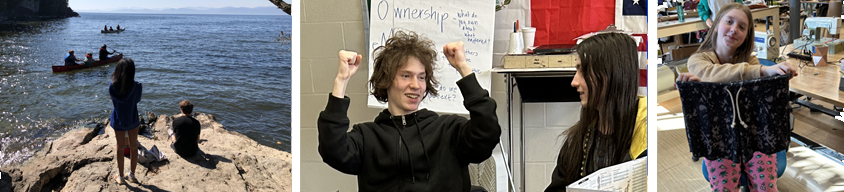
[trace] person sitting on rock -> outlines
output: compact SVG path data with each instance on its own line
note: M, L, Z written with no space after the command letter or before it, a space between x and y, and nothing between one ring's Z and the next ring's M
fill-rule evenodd
M74 50L70 50L68 53L64 58L65 67L66 66L71 66L78 65L77 61L81 61L74 55Z
M176 118L173 122L172 132L170 134L171 142L173 142L171 146L179 156L186 158L195 156L199 149L198 144L200 140L200 131L201 129L200 124L196 119L191 116L193 105L190 101L184 100L179 103L180 109L184 116Z

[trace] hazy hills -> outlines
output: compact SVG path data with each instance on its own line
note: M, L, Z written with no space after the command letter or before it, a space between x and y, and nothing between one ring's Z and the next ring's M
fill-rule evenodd
M252 8L242 7L226 7L218 8L196 7L173 8L167 9L154 9L132 8L120 8L113 10L87 10L81 9L76 12L102 13L137 13L160 14L216 14L239 15L287 15L286 13L276 7L270 6L264 7L256 7Z

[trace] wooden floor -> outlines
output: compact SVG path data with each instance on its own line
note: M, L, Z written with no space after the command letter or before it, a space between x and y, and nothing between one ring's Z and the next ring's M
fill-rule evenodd
M709 185L703 177L701 171L701 161L692 162L685 133L685 126L683 120L680 100L675 91L659 95L657 109L658 159L658 191L710 191ZM798 144L792 143L789 150L788 165L786 172L778 181L779 191L844 191L844 167ZM793 111L795 118L795 125L794 132L840 152L844 152L844 123L841 122L821 113L813 113L803 107ZM819 104L831 107L827 104L821 102L813 101Z

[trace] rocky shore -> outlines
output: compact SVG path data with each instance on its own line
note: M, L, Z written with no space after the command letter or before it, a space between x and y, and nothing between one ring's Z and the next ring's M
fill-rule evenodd
M218 123L212 115L201 114L193 115L202 125L200 148L201 152L197 157L185 159L179 156L171 149L167 131L171 125L174 118L182 114L175 116L159 115L151 115L149 129L155 139L139 136L138 140L140 144L148 149L155 145L168 158L162 161L138 164L135 175L140 183L117 184L112 178L117 172L117 166L115 157L116 141L113 130L104 123L99 126L86 126L70 131L59 138L49 143L32 158L19 167L0 167L0 191L25 191L29 192L48 191L292 191L292 157L290 153L262 145L239 133L225 130L222 124ZM128 155L125 159L124 171L129 172L129 160Z

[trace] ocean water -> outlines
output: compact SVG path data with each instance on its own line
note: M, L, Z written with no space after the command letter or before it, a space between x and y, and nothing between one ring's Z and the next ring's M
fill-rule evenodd
M115 14L111 13L80 13L81 17L38 21L30 21L13 24L0 25L0 166L22 162L48 142L79 125L94 121L101 122L109 116L113 108L108 92L108 87L115 64L67 72L53 73L50 66L63 64L62 59L68 50L74 49L77 57L82 58L87 51L98 57L98 48L104 44L136 62L136 80L144 85L142 101L137 105L140 113L151 112L170 115L179 113L178 102L188 98L195 106L194 111L214 115L227 129L244 134L261 144L290 152L291 45L276 42L282 30L289 35L291 30L291 16L280 16ZM127 30L118 34L100 34L104 25L114 26L119 25Z

